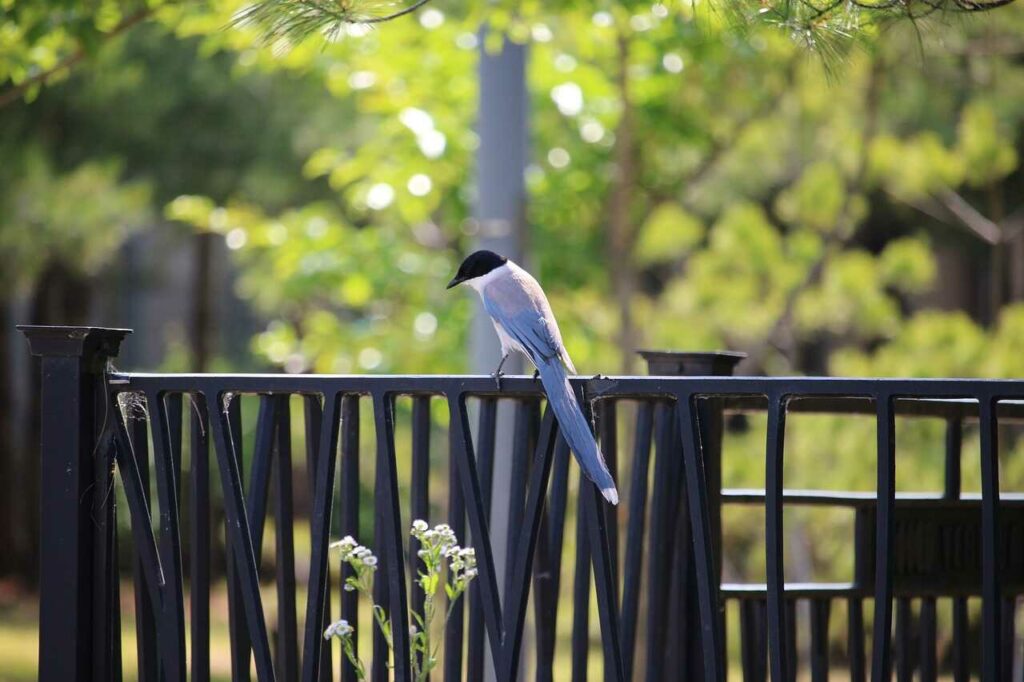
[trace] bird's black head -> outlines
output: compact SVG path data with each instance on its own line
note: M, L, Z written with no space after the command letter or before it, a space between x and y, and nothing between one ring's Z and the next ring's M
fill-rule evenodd
M461 283L484 275L505 264L508 259L489 250L479 250L467 256L460 266L457 273L447 285L448 290Z

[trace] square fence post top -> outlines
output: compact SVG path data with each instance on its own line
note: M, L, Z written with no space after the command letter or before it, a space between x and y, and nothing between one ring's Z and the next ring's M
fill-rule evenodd
M728 376L733 375L736 365L747 357L747 353L731 351L706 351L702 352L688 351L638 350L637 352L647 362L649 375L656 376Z
M121 342L132 330L126 329L80 326L18 325L17 329L23 333L28 341L32 355L44 357L80 357L86 360L113 358L117 356Z

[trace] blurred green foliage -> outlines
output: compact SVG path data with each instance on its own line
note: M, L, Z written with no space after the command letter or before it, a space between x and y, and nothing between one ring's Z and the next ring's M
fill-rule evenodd
M530 165L527 169L529 265L547 289L571 354L583 373L615 371L633 351L615 340L626 320L618 300L623 281L636 345L694 350L728 348L750 352L749 371L775 374L817 372L852 375L1021 377L1024 305L994 271L997 311L959 310L936 293L961 273L944 272L940 252L957 250L983 261L1020 238L1011 221L1022 179L1019 132L1024 121L1024 8L1014 5L987 16L887 26L829 70L785 30L754 24L739 32L731 15L649 3L496 3L487 9L437 0L416 14L374 29L353 25L335 40L263 45L258 27L231 24L241 0L186 4L105 2L88 12L71 2L59 13L1 0L0 83L22 84L83 50L89 63L30 102L0 108L0 271L5 282L31 282L43 258L58 256L96 274L131 232L160 219L223 237L239 269L238 292L266 322L251 347L261 362L293 372L459 372L465 370L469 321L478 304L468 295L444 291L444 284L479 232L472 216L478 50L501 48L503 37L529 44ZM794 417L786 454L786 486L872 490L873 419ZM940 488L942 424L900 422L898 475L901 490ZM753 418L731 435L724 480L728 486L763 486L764 419ZM813 568L832 572L849 550L838 521L817 521ZM1024 454L1013 438L1006 440L1002 483L1007 490L1024 487ZM758 547L762 525L748 518L734 527L730 548ZM970 433L965 453L965 487L976 487L975 435ZM730 569L744 575L764 574L754 552ZM109 36L142 10L146 25Z

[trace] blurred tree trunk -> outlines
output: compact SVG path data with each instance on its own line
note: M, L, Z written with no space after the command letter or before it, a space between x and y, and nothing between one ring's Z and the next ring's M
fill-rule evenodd
M637 331L634 323L632 306L636 285L636 275L633 265L633 252L635 232L631 220L631 206L635 187L636 163L636 154L634 110L630 98L629 65L630 52L628 38L620 32L617 40L618 48L618 67L617 84L622 112L615 134L614 161L614 176L611 187L607 237L605 241L606 257L619 316L619 331L617 340L621 354L621 374L631 374L638 344Z
M28 584L36 583L39 546L39 461L38 444L40 440L39 416L41 411L40 385L37 378L31 382L28 449L20 467L20 480L12 481L11 510L20 510L20 540L13 554L18 573ZM92 295L92 283L58 260L47 265L35 283L31 299L30 320L31 324L82 325L87 323Z
M207 371L212 353L211 332L211 309L213 233L197 233L193 238L194 256L193 264L194 270L192 309L192 318L190 322L190 343L192 370L199 373Z

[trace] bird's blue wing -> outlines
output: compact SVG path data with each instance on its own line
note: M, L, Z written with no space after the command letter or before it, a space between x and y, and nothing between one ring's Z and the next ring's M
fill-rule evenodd
M502 326L505 332L520 345L538 368L546 359L563 357L565 353L553 317L540 289L535 292L523 287L521 282L496 283L487 288L482 298L485 309L492 319Z

